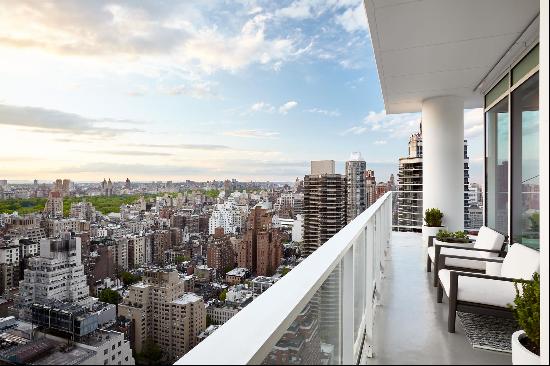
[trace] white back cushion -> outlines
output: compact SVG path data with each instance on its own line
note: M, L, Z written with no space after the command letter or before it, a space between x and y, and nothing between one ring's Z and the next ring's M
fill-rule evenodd
M540 253L533 249L517 243L510 246L510 248L502 264L501 275L505 277L518 279L531 280L535 272L539 272L540 266Z
M476 242L473 247L477 249L496 250L501 250L504 242L505 237L501 234L485 226L482 226L479 231ZM495 254L487 252L482 253L482 257L488 258L498 256Z

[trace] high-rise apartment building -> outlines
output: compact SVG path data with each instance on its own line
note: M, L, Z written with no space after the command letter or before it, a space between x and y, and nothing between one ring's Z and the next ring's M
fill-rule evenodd
M365 178L366 206L367 208L371 206L376 200L376 183L375 172L372 170L367 170L365 173Z
M40 240L40 255L28 259L28 267L24 272L24 278L20 283L20 289L18 303L21 307L28 307L34 302L46 302L52 300L56 300L75 303L79 305L88 305L94 302L93 298L89 296L89 289L81 260L81 239L65 232L60 238L49 238Z
M234 250L229 237L224 235L223 230L224 229L218 228L215 236L211 238L207 244L207 263L208 267L216 269L218 276L223 275L228 271L234 268L236 260Z
M346 225L346 179L343 175L334 173L334 165L332 160L332 163L312 162L311 174L304 177L304 239L303 250L304 254L309 255Z
M118 308L118 315L133 321L133 333L131 337L134 351L140 353L148 341L157 344L166 356L166 361L171 362L182 356L197 344L197 336L206 329L206 309L202 298L190 292L192 283L186 278L182 278L177 271L165 270L147 270L143 277L143 282L138 283L131 286L128 294Z
M399 158L398 191L398 212L397 217L396 230L401 231L414 231L418 232L422 230L424 209L423 204L423 158L422 135L422 125L421 132L412 135L409 140L409 157ZM467 142L465 139L464 145L464 228L470 227L468 190L469 182L469 168L467 148Z
M278 229L274 228L272 223L273 217L272 213L260 206L256 206L249 215L247 220L246 231L243 236L243 239L239 246L237 257L238 266L250 269L258 275L265 276L269 276L273 275L280 263L282 256L282 238L281 233Z
M347 223L351 222L356 217L362 213L366 208L367 199L366 198L366 163L359 152L355 152L351 154L350 158L345 165L345 173L347 184L346 207L347 205Z

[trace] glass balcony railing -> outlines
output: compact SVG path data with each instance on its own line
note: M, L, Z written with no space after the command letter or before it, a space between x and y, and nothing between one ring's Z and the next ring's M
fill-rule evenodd
M371 353L373 336L374 310L376 303L376 290L380 284L384 260L391 236L392 226L392 193L388 192L364 212L335 235L306 259L178 361L176 365L199 364L348 364L360 362Z

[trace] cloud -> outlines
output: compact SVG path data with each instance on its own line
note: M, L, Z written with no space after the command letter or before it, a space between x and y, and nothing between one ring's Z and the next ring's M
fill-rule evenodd
M261 101L252 105L250 109L253 112L266 112L270 113L274 111L275 109L275 107L268 103Z
M383 145L387 144L387 141L385 140L378 140L373 143L376 145Z
M140 144L132 146L137 146L153 148L171 148L189 150L218 150L216 151L225 150L232 150L229 146L224 145L206 144Z
M292 109L296 107L297 107L298 103L295 101L288 101L279 107L279 113L286 115L284 114L286 114Z
M222 134L227 136L247 138L271 139L279 137L279 132L260 130L248 129L250 130L243 130L227 131Z
M284 18L289 18L297 20L301 20L320 17L330 11L336 11L344 7L344 9L357 4L358 0L326 0L322 1L316 0L295 0L285 7L277 10L275 13L276 16Z
M344 136L350 134L358 135L362 134L367 131L367 127L361 126L354 126L341 132L340 135Z
M135 64L143 60L142 67L147 70L159 66L162 72L167 67L177 73L195 76L199 73L210 73L220 70L234 71L255 63L266 65L271 63L276 67L300 55L299 40L291 35L274 36L266 31L267 22L273 17L257 6L247 13L234 12L231 25L241 23L241 27L219 27L216 15L228 12L227 4L212 2L144 2L120 1L115 4L107 0L89 1L38 2L27 0L20 0L6 6L0 4L0 46L15 49L36 49L51 54L85 58L99 62L109 62L116 58L117 65Z
M464 114L464 123L465 129L464 133L466 138L472 139L482 135L484 131L484 113L482 108L478 108L474 109L466 110Z
M168 95L174 96L183 95L190 96L194 98L201 99L215 98L219 97L218 93L214 90L213 83L205 81L196 81L185 84L181 84L174 86L164 86L160 88L161 93Z
M160 152L143 151L135 150L101 150L96 153L107 154L107 155L128 156L172 156L175 154ZM89 153L92 151L85 151L83 152Z
M102 162L92 162L73 167L59 168L56 172L63 173L70 172L71 174L82 173L103 173L126 174L130 174L154 176L162 175L166 176L188 174L200 174L209 173L208 169L199 167L161 164L129 164Z
M123 123L132 123L139 124L139 122L134 122L126 120L104 119L94 119L88 118L75 114L54 110L35 107L30 107L6 105L0 104L0 125L7 125L32 129L37 132L61 133L75 135L93 135L107 137L111 137L123 133L127 133L142 132L142 130L134 128L114 128L102 124Z
M368 32L368 26L366 14L364 6L362 2L358 2L360 3L355 7L346 9L342 14L335 17L335 22L348 32L353 33L359 31L364 31Z
M258 101L260 102L255 103L251 106L249 110L243 113L244 115L257 112L272 113L277 110L280 114L286 115L290 110L298 106L298 102L294 101L289 101L281 105L277 108L271 104L263 101Z
M420 119L420 113L407 113L391 115L387 115L383 109L381 112L369 111L369 112L360 125L352 127L342 132L341 135L345 135L350 133L355 134L362 134L368 131L379 132L383 133L390 138L396 138L407 137L412 134L419 131Z
M307 109L306 112L313 113L323 114L324 115L333 117L337 117L341 115L339 111L337 110L328 110L317 108L310 108L312 109Z

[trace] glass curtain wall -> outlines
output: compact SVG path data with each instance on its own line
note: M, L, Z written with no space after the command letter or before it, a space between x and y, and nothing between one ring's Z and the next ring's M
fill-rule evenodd
M485 96L486 111L485 116L486 152L486 225L510 237L510 242L518 242L539 249L539 105L538 44L502 79Z

